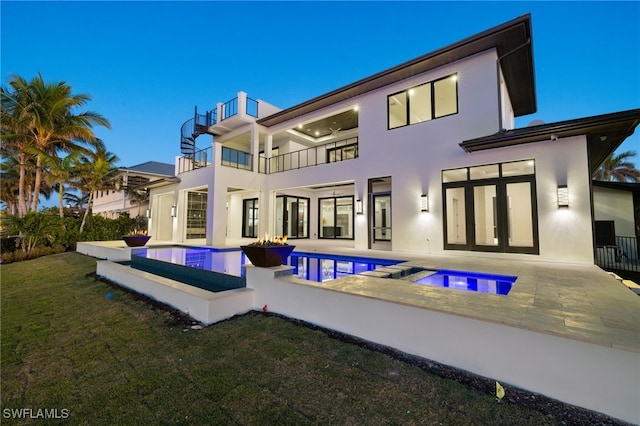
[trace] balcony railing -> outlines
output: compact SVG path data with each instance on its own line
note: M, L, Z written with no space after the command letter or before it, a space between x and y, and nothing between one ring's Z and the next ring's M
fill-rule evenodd
M253 170L253 154L248 153L223 146L222 149L222 155L221 164L228 167L233 167L238 169L249 170L249 171Z
M224 120L238 114L238 99L237 97L225 102L222 106L222 120Z
M267 158L261 155L259 163L259 172L268 174L281 172L314 166L357 158L358 156L358 138L354 137L305 149L282 154L272 157L267 162Z
M197 150L191 155L184 156L178 159L178 174L183 173L205 167L212 165L210 160L211 156L211 147L208 148Z
M610 270L631 271L640 272L640 266L638 241L635 237L615 236L615 245L600 246L596 247L596 264L606 270Z

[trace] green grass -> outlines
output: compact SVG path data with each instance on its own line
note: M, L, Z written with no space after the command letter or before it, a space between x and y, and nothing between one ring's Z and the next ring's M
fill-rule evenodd
M337 424L341 425L480 424L540 425L554 423L554 418L471 389L380 353L332 338L322 331L298 325L278 317L253 313L198 330L174 324L171 315L87 275L95 270L95 260L75 253L63 253L0 267L2 282L1 411L3 425L20 423L5 416L7 409L23 408L68 410L69 418L64 420L33 420L32 424L162 424L271 425Z

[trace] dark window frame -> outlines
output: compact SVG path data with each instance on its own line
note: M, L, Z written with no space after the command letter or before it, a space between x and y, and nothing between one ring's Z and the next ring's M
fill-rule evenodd
M484 179L470 180L470 169L477 166L467 167L467 180L442 183L443 222L444 250L457 250L487 252L516 253L539 255L539 236L538 215L536 191L536 175L534 163L533 173L514 176L504 177L502 173L503 165L519 161L499 163L499 177ZM508 236L507 185L515 183L529 183L531 204L533 245L529 247L510 246L508 242ZM494 246L485 246L475 243L474 210L474 187L496 185L496 213L498 245ZM450 188L464 188L465 212L465 232L466 240L465 244L453 244L448 242L447 217L448 219L446 190Z
M283 222L282 226L283 232L287 229L288 222L286 213L287 211L287 199L306 200L307 202L306 212L307 216L306 230L306 236L301 237L299 236L295 236L287 235L287 239L309 239L310 229L310 198L306 197L285 195L278 195L275 199L283 198ZM296 210L295 216L298 221L298 212ZM299 205L299 201L295 202Z
M357 142L352 144L349 144L332 148L326 148L326 162L329 163L344 161L344 149L353 147L355 154L353 158L347 158L352 159L358 158L358 146ZM335 151L336 155L339 151L340 156L339 160L337 157L333 160L330 159L331 153L334 153Z
M259 198L249 198L243 199L242 218L242 238L258 238L258 227L254 225L253 227L254 235L250 235L246 232L247 226L247 222L248 218L247 215L248 211L247 207L251 204L250 208L256 210L259 215ZM258 207L256 207L256 203L258 203ZM255 215L254 218L255 221Z
M318 198L318 239L341 240L355 240L355 203L353 195L346 195L344 196L338 196L326 197ZM334 236L330 237L322 235L322 217L321 206L323 200L333 200L333 227L336 228L337 218L337 200L345 198L351 198L351 237L340 237L336 236L334 231Z
M454 115L459 113L459 96L457 72L445 76L431 81L425 82L397 92L387 95L387 130L392 130L409 126L419 124ZM430 94L431 116L429 120L427 120L415 123L411 123L410 115L411 111L411 105L409 93L410 90L427 84L431 85L430 90ZM455 88L455 112L439 116L436 116L435 95L435 91L434 87L436 83L452 77L456 75ZM391 127L389 105L389 98L403 93L406 95L406 101L405 124L393 127Z

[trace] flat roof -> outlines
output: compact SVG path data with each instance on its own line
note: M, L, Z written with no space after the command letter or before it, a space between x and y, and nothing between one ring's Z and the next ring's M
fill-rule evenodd
M537 108L532 46L531 15L527 14L460 41L355 82L348 85L258 120L259 124L269 127L317 110L414 76L487 50L495 48L500 59L504 78L509 92L515 117L535 113Z

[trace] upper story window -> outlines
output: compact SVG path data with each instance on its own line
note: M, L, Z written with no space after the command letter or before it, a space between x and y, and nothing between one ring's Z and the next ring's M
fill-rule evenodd
M418 123L453 114L458 113L457 88L457 74L453 74L431 82L425 83L388 96L388 129L392 129Z

